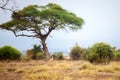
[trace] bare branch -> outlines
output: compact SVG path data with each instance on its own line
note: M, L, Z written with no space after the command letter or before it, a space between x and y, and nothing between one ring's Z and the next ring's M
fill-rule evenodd
M21 33L23 34L18 34L14 35L17 37L22 36L30 37L34 37L39 38L38 35L28 35Z
M49 31L45 34L46 38L48 35L51 36L49 35L52 31L53 29L54 31L54 28L49 27Z
M14 12L14 10L3 7L0 6L1 9L5 11L6 10L13 12Z
M15 9L14 11L13 7L15 4L13 2L13 6L11 8L7 8L7 4L8 6L9 4L12 0L2 0L0 3L0 9L2 9L4 11L8 11L15 12Z
M16 37L23 36L30 37L32 37L41 38L37 35L32 35L21 33L22 34L17 34L15 30L11 29L7 29L13 32Z

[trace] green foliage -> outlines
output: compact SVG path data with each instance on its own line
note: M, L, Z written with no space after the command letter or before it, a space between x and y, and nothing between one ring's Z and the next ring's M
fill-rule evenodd
M39 10L35 7L37 7L37 5L30 5L26 7L22 10L21 10L18 12L21 17L26 16L30 16L28 17L32 16L36 17L39 16L39 12L40 14ZM15 18L16 17L14 13L12 17Z
M70 28L72 30L76 30L80 29L83 23L84 23L83 19L78 17L74 14L64 9L59 5L51 3L49 4L44 6L30 5L17 12L14 12L12 15L12 20L8 22L1 25L0 26L1 28L13 31L13 30L18 31L18 30L22 31L24 28L24 30L28 30L28 28L30 28L41 29L41 30L48 27L48 28L50 27L54 29L62 29L60 28L64 29L63 28L65 29ZM41 24L41 26L39 25L35 25L37 24ZM13 27L15 28L12 28Z
M35 44L32 49L26 51L26 56L31 59L37 59L37 53L43 53L41 47L41 45L37 45ZM38 55L39 57L39 54Z
M33 59L36 59L36 54L40 52L43 53L41 46L42 45L36 45L36 43L33 47L33 49L30 49L33 51L34 55L33 54Z
M88 49L88 54L87 52L86 58L92 63L106 63L110 62L111 59L112 61L113 55L113 54L111 46L105 43L97 43L92 46L92 47Z
M48 5L44 7L44 9L40 11L40 15L42 19L43 18L46 20L50 19L51 20L49 25L53 24L55 20L55 24L57 25L54 26L50 26L56 29L60 29L63 28L61 29L65 28L64 29L68 27L69 28L72 30L78 30L84 22L83 19L79 18L74 14L64 9L60 6L56 4L48 4ZM68 26L65 26L66 25Z
M61 52L57 52L56 54L56 52L52 54L51 57L52 58L55 60L63 60L64 58L63 53Z
M86 49L84 49L80 47L76 44L71 50L70 54L70 58L73 60L75 60L84 59L86 53Z
M52 57L55 61L57 59L57 55L58 54L54 53L51 55L51 59Z
M62 51L61 53L60 51L57 55L57 60L63 60L64 58Z
M1 47L0 50L0 60L16 60L20 59L21 55L21 52L16 49L16 48L9 46L3 46L5 47Z
M114 60L119 61L120 61L120 51L118 51L114 53Z
M42 52L38 52L36 55L36 59L39 60L40 59L44 59L45 57L43 53Z

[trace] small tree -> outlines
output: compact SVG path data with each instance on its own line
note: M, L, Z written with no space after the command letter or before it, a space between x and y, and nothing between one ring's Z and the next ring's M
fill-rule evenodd
M24 8L24 9L17 12L13 12L12 16L12 20L1 25L0 24L0 28L8 30L13 32L16 37L21 36L34 37L40 39L41 45L42 43L42 48L46 58L46 60L49 60L50 58L50 54L47 47L46 42L46 40L50 34L53 30L68 29L70 29L74 31L75 31L81 28L82 24L84 23L83 19L78 17L74 14L64 9L59 5L55 4L51 4L51 3L49 4L44 6L30 5ZM31 33L27 34L26 34L26 31Z
M87 56L86 56L88 60L92 63L106 63L110 62L111 59L112 61L113 55L113 54L111 46L105 43L97 43L95 44L90 48L88 50Z
M84 58L86 51L86 50L80 47L76 44L72 49L70 53L70 57L73 61L74 60L84 59Z

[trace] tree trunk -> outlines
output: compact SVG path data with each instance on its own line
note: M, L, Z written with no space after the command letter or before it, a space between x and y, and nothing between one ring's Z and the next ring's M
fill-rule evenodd
M48 60L50 59L50 54L47 47L45 42L46 40L46 38L42 38L41 41L43 49L43 51L45 55L45 59Z

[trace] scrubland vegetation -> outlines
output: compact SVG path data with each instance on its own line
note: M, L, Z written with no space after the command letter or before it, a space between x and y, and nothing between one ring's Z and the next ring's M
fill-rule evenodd
M44 6L34 5L30 5L26 7L25 6L22 10L16 9L19 11L15 11L11 9L13 8L6 8L10 0L2 0L2 3L0 3L1 4L0 9L5 10L12 11L11 20L5 23L1 24L0 23L0 28L3 29L13 32L16 37L21 36L32 37L37 38L41 41L42 49L40 45L34 45L32 49L27 50L25 56L23 56L21 52L15 48L11 46L4 46L0 48L0 80L120 80L120 49L116 49L115 47L111 47L111 45L104 43L97 43L92 46L88 48L83 48L81 47L77 44L72 48L69 54L66 60L66 58L62 52L57 52L50 54L46 44L46 41L48 37L52 31L57 30L64 29L66 32L66 29L71 29L69 30L75 31L79 30L84 23L84 20L80 17L76 16L75 14L68 11L64 9L59 5L51 3L48 4ZM34 34L26 34L25 30L26 31L32 33Z
M120 50L110 46L109 44L103 43L97 43L92 46L88 48L83 48L81 47L77 44L72 48L68 57L70 56L69 60L68 58L67 60L66 58L62 52L56 52L52 54L51 53L51 58L49 61L45 61L45 56L42 50L40 45L34 45L33 48L26 51L26 55L25 56L21 56L21 52L14 48L9 46L5 46L0 48L0 80L120 80ZM14 57L14 55L18 55L19 52L19 57Z

